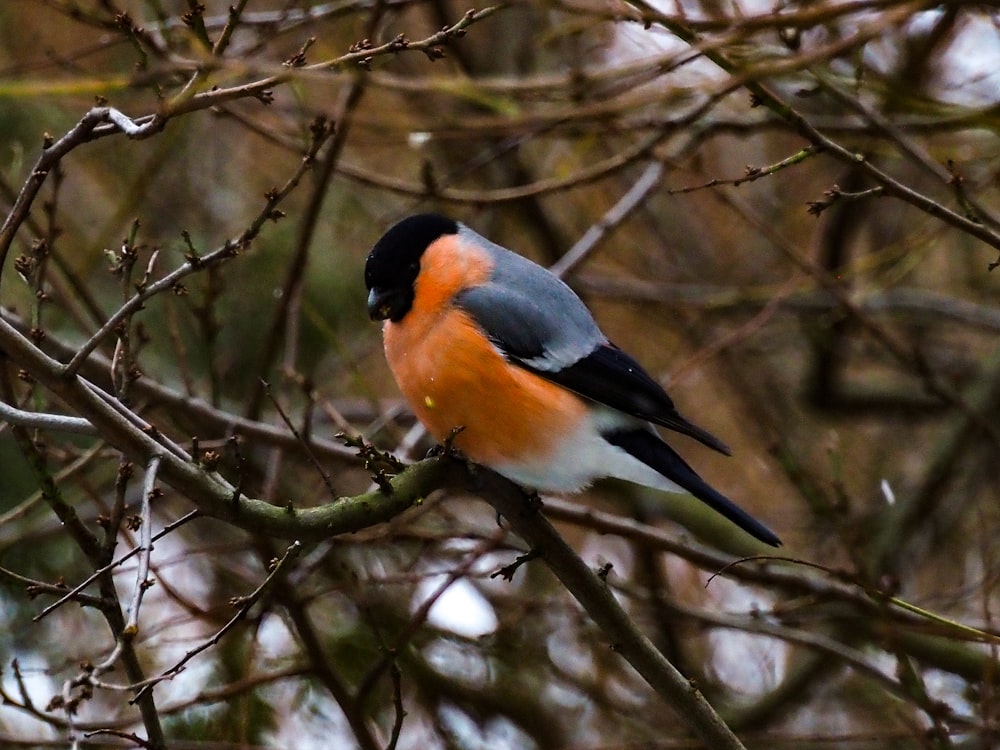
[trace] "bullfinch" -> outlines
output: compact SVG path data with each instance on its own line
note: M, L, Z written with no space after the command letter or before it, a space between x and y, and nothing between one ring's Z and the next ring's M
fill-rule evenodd
M674 493L688 492L758 539L775 547L781 543L774 533L705 482L657 433L653 424L675 431L728 455L729 450L721 441L682 417L663 388L635 360L607 339L580 298L559 278L541 266L482 237L467 226L437 214L422 214L403 219L384 234L367 257L365 273L370 318L383 321L384 351L394 378L419 420L439 442L454 435L454 446L471 459L526 487L550 492L576 492L602 477L612 477Z

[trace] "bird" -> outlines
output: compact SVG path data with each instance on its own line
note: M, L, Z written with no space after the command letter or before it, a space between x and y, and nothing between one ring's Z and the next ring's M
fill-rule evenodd
M688 437L728 456L730 450L721 440L681 416L665 389L633 358L607 338L580 297L556 275L527 258L490 241L462 223L434 212L405 217L385 232L367 256L364 273L369 318L381 322L385 356L396 383L418 419L437 441L450 444L471 460L530 490L557 493L578 493L600 478L615 478L667 492L691 494L761 542L777 547L782 543L776 534L710 485L658 434L655 425Z

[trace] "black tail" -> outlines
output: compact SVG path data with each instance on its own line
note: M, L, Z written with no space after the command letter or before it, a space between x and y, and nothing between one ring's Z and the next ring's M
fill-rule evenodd
M616 432L603 436L611 443L621 448L691 494L762 542L776 547L781 545L781 541L773 532L708 484L672 449L653 432L643 429Z

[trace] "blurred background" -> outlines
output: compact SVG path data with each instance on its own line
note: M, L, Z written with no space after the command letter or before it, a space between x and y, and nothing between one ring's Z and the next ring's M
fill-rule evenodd
M733 446L732 459L680 438L672 442L706 479L779 533L784 561L726 563L766 551L679 497L661 516L629 488L601 485L577 498L544 498L547 514L589 566L600 568L640 628L702 689L749 748L994 748L998 731L996 614L1000 563L1000 353L1000 21L990 3L853 0L818 2L532 2L470 8L443 0L183 2L179 0L8 0L0 6L0 212L17 231L0 271L2 316L64 363L141 287L232 242L241 246L147 301L88 356L80 371L180 445L215 452L220 471L249 495L302 508L371 489L370 473L336 433L358 434L410 461L432 446L401 402L382 355L379 327L367 320L362 272L367 250L390 225L413 212L436 210L563 274L617 344L633 353L668 389L683 414ZM493 574L527 549L478 497L439 493L390 522L310 546L276 580L268 574L288 543L203 517L174 527L195 505L164 484L148 519L157 538L128 667L80 678L119 659L113 610L129 616L140 555L106 568L140 543L142 472L102 437L13 427L0 425L0 746L148 747L193 748L698 748L679 717L634 673L539 560L521 566L509 582ZM76 143L49 173L27 216L14 210L46 141L63 138L93 106L106 104L154 128L133 139L110 127ZM25 411L77 413L25 375L15 354L0 349L3 401ZM56 508L69 508L104 546L89 552ZM141 710L131 703L138 671L159 681ZM92 580L79 599L39 616L68 587ZM267 579L271 585L242 610L239 605Z

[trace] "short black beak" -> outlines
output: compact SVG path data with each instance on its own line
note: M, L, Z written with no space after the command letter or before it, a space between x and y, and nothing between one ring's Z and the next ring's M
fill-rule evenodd
M385 295L381 293L376 289L370 289L367 301L368 314L371 320L385 320L388 316L388 311L387 307L384 303L384 299Z
M389 319L397 323L408 310L411 302L406 293L400 290L381 290L377 288L372 288L369 293L367 303L368 313L371 319L376 321Z

